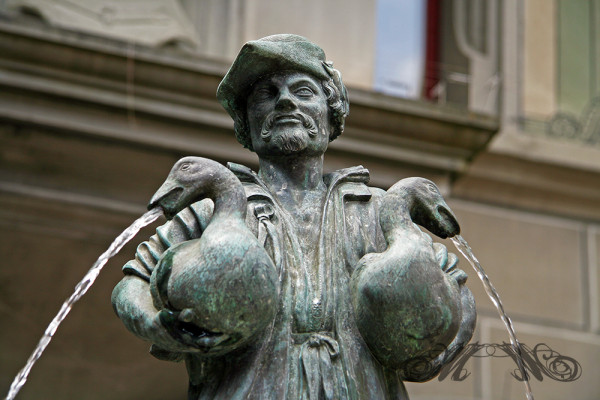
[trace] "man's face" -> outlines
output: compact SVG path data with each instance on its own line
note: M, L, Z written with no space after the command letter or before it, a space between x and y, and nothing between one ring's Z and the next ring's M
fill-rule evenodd
M247 101L247 109L250 132L253 147L256 154L263 157L293 154L322 155L328 147L330 129L327 100L319 81L307 74L299 72L285 72L271 75L263 78L254 84Z

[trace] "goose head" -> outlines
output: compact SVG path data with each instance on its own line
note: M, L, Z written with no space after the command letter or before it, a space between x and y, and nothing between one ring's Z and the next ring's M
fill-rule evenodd
M405 178L393 186L388 192L400 192L404 193L403 197L408 200L407 205L412 221L428 230L441 238L445 238L452 237L460 233L460 226L454 214L446 203L437 186L431 181L427 179L419 177Z
M148 205L148 209L152 209L156 207L162 207L166 219L171 219L179 212L195 202L207 196L209 188L208 182L213 180L219 175L218 166L225 168L214 161L199 157L193 157L189 156L181 159L175 163L166 180L154 195Z

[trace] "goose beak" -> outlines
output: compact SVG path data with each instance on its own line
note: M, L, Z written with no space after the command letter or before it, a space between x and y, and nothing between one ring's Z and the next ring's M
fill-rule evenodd
M179 204L179 200L184 189L176 183L169 180L167 180L158 190L151 199L148 205L148 209L152 209L156 207L162 207L165 217L170 220L180 211Z
M460 234L460 226L455 215L445 203L442 205L438 206L437 210L439 217L440 232L437 233L438 236L444 239L449 237L453 237Z

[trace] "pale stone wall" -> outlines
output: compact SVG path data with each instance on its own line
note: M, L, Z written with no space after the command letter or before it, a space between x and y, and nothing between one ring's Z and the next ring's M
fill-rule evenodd
M555 2L543 0L531 0L524 3L524 27L523 76L523 109L526 114L532 114L542 118L551 117L556 111L556 28L556 17Z
M561 382L544 375L541 381L534 377L531 382L535 398L552 400L575 399L597 399L600 394L600 385L596 373L600 356L600 338L598 326L599 254L600 238L599 234L600 224L594 222L569 219L532 212L518 211L500 207L455 200L449 202L461 223L463 237L468 241L501 297L507 313L513 321L519 341L531 348L543 342L561 355L575 359L581 365L581 377L573 382ZM502 352L497 352L505 357L473 357L463 366L470 374L463 382L452 381L450 375L440 382L436 379L425 384L408 384L412 400L457 399L465 400L480 399L496 400L524 398L524 385L509 375L516 369L515 363ZM469 285L476 298L478 313L477 329L473 342L498 344L509 341L507 332L475 273L461 255L461 266L469 275ZM481 356L485 354L482 349L477 354Z
M527 1L505 0L502 10L503 28L501 37L503 88L501 114L502 128L490 146L491 151L559 165L567 165L586 170L600 171L600 86L598 82L600 59L599 31L600 23L600 0L573 0Z
M564 219L510 210L467 202L453 202L451 206L461 222L462 231L502 297L506 311L514 318L530 322L534 321L552 326L568 327L581 329L589 324L589 317L586 312L588 299L584 295L583 283L588 281L586 260L587 255L583 254L586 243L586 224ZM476 297L479 301L479 310L485 314L494 315L495 309L487 297L475 274L471 273L471 286ZM462 268L471 269L465 261Z
M326 163L331 170L361 163L372 171L374 185L386 186L407 175L423 175L434 179L445 191L467 238L500 294L522 342L531 347L541 342L581 363L582 376L574 382L532 381L536 399L600 399L600 382L597 378L600 342L600 151L594 146L526 134L521 123L523 115L551 115L554 109L552 66L546 63L556 49L550 39L557 28L549 21L555 1L501 1L502 113L498 120L456 109L386 97L371 92L375 1L215 1L199 3L182 2L190 17L209 11L208 28L197 29L208 58L86 37L35 23L1 21L0 84L0 306L0 393L5 391L62 301L109 242L143 210L145 202L179 156L190 153L256 166L256 158L234 142L230 119L214 99L215 88L242 41L281 31L303 34L320 44L344 75L353 105L344 136L332 144ZM186 376L183 365L157 361L147 354L148 345L128 333L112 312L109 299L112 288L121 277L120 266L134 254L134 243L108 264L95 287L73 311L34 371L20 399L144 399L185 398ZM412 400L496 400L524 398L523 385L508 375L515 367L508 359L472 357L464 367L471 373L462 383L447 379L408 385ZM479 319L474 341L498 344L509 340L475 273L461 260L478 305ZM500 120L502 129L487 150L475 157ZM139 236L145 238L153 231L150 227ZM219 35L206 37L215 28Z
M600 55L597 49L600 5L598 1L522 1L506 0L503 6L502 60L503 86L502 126L486 153L477 158L466 175L458 179L454 195L472 201L452 203L463 223L463 236L469 241L502 297L507 311L513 320L520 340L531 347L544 342L559 354L577 359L582 369L581 377L573 382L559 382L544 375L543 381L533 379L532 386L537 399L596 399L600 397L600 383L596 377L600 359L599 234L598 201L592 192L599 188L600 152L600 124L590 131L582 127L592 108L592 97L600 94L594 81ZM524 398L523 385L509 376L515 364L507 359L487 357L479 360L473 371L474 383L469 394L455 397L489 399ZM508 336L472 272L469 278L479 305L478 340L487 343L506 342ZM434 399L433 383L431 387L420 399ZM570 123L552 124L567 114Z

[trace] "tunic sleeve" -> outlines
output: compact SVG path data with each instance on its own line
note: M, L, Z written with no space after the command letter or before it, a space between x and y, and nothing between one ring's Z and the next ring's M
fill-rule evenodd
M173 245L186 241L199 238L210 220L213 210L213 204L211 200L205 199L190 206L178 213L172 220L156 229L156 234L152 236L146 241L142 242L137 248L134 259L126 263L123 267L124 274L137 276L148 282L156 264L164 252Z

